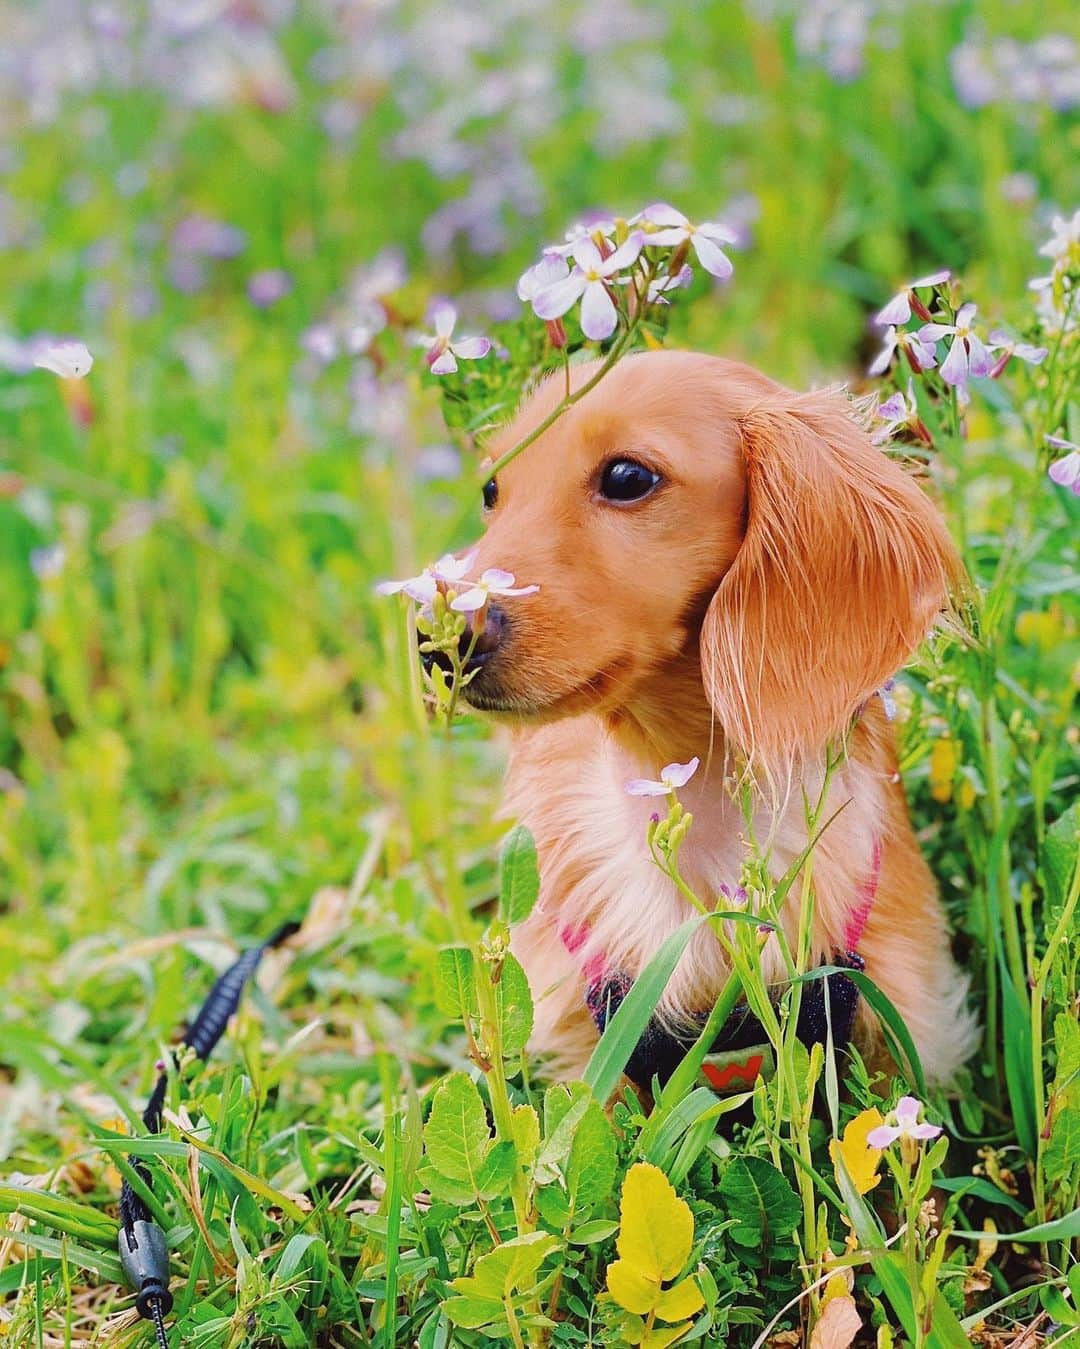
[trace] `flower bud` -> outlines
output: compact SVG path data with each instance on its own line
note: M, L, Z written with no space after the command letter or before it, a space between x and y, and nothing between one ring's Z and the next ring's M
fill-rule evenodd
M552 347L558 350L565 348L567 341L567 337L565 327L561 318L546 320L547 335Z
M671 258L668 268L669 276L678 277L688 258L690 246L690 240L685 238L677 247Z
M916 292L913 290L909 292L909 301L911 309L921 318L926 322L932 322L932 314L926 305L918 296Z

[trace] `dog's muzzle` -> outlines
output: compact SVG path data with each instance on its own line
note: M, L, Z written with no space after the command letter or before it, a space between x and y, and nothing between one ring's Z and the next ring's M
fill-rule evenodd
M471 622L459 641L459 656L465 662L463 671L467 674L479 671L491 660L505 640L509 629L509 621L505 611L495 604L489 604L484 614L483 627L474 641L474 628ZM451 673L451 664L447 656L440 652L422 653L422 661L428 670L437 665L447 673Z

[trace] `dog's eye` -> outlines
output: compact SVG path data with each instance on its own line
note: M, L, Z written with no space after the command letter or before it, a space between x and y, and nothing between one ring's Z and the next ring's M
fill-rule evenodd
M649 495L661 480L660 475L639 462L631 459L617 459L607 464L602 473L600 483L600 494L606 499L619 502L636 501Z
M498 496L498 490L496 480L492 477L484 485L482 489L483 507L488 510L492 509L496 503Z

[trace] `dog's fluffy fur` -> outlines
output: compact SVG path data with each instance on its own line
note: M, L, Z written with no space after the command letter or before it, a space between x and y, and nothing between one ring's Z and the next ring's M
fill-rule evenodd
M874 693L911 655L944 607L961 570L943 522L915 482L870 442L840 393L793 394L744 364L686 353L660 352L627 358L498 476L498 494L475 565L505 567L540 593L503 602L499 640L466 692L472 703L510 721L514 731L505 807L537 837L542 881L540 903L512 940L537 1000L534 1046L564 1072L580 1072L598 1036L584 1001L585 969L594 957L635 976L691 910L647 854L646 827L655 803L626 795L625 782L698 754L702 767L679 797L695 817L679 863L698 896L713 904L723 883L735 887L748 846L744 816L732 793L733 773L754 784L754 834L778 877L807 845L804 799L819 796L826 746L845 743L845 756L831 783L825 818L839 811L813 851L813 962L843 950L845 929L880 846L881 878L860 950L870 974L903 1013L929 1076L946 1081L974 1048L975 1033L933 881L916 844L897 770L893 732ZM674 1024L710 1006L728 974L722 946L703 928L668 985L661 1011ZM619 456L637 459L661 474L661 486L640 503L611 504L597 493L602 468ZM562 396L561 380L540 387L492 447L492 459L544 417ZM794 942L801 899L797 884L784 911L785 927ZM773 939L761 953L767 980L783 978ZM588 938L572 954L560 934L566 927ZM877 1052L868 1016L859 1031L865 1049ZM575 371L578 388L592 370Z

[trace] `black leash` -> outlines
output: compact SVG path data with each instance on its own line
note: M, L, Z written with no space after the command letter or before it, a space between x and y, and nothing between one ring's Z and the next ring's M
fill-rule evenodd
M135 1292L136 1307L140 1316L153 1322L160 1349L169 1349L163 1320L172 1307L167 1239L144 1200L125 1178L122 1185L119 1204L121 1224L118 1241L120 1259L126 1275ZM286 922L263 943L247 950L217 979L199 1011L182 1038L181 1045L192 1049L198 1058L206 1061L221 1037L231 1016L237 1009L247 981L254 974L265 952L277 946L299 930L300 923ZM160 1133L168 1077L164 1069L159 1075L141 1118L149 1133ZM149 1191L152 1187L151 1173L143 1161L132 1156L131 1167Z

